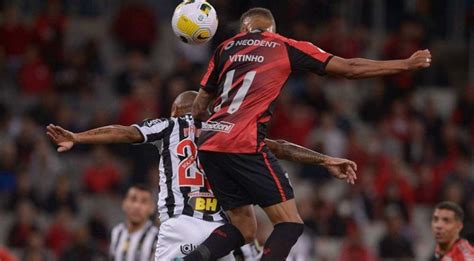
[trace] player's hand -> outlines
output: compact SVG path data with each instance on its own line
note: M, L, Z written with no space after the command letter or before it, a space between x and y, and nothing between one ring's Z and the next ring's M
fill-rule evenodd
M73 146L75 142L75 134L56 125L50 124L47 126L47 130L46 134L58 147L57 151L60 152L64 152L70 150Z
M408 67L409 70L415 70L429 67L431 64L432 59L430 51L427 49L423 50L419 50L414 53L407 59L406 60Z
M346 180L347 183L354 184L357 178L356 172L357 170L357 164L354 162L346 159L329 157L328 158L325 162L324 165L332 176L337 177L335 178Z

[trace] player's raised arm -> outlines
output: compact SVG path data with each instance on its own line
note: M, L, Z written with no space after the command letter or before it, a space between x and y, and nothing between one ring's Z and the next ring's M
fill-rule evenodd
M346 59L335 56L326 64L326 73L350 79L357 79L389 75L396 74L407 71L411 71L429 67L431 63L431 55L430 51L426 49L427 50L420 50L416 52L407 59L395 60L387 60L381 61L359 58Z
M208 92L203 89L200 89L193 103L192 110L192 114L194 119L197 119L203 121L207 120L209 118L209 114L207 109L210 103L214 98L214 95Z
M137 128L132 126L112 125L101 127L78 133L76 133L66 130L59 126L51 124L48 124L46 133L51 140L58 146L58 152L62 152L70 150L75 144L97 144L120 143L138 143L143 141L144 139L142 135Z
M345 159L331 157L284 140L277 140L265 139L265 142L272 152L277 158L291 161L306 164L321 165L327 168L331 175L335 176L337 178L346 180L349 183L354 184L357 177L355 171L357 171L357 166L355 162Z

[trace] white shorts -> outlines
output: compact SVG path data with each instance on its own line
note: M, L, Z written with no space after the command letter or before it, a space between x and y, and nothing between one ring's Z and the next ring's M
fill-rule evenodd
M184 215L179 215L181 216L174 217L167 220L160 225L156 252L155 257L155 261L168 261L176 257L182 257L194 250L198 246L210 235L212 231L224 224L223 222L210 222ZM231 261L235 260L232 254L226 256L218 259L224 261Z

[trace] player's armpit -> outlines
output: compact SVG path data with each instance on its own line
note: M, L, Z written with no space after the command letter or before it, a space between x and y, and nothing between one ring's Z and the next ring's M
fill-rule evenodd
M201 88L198 93L194 101L192 110L192 114L194 118L195 119L204 121L208 119L209 118L209 114L207 109L210 103L214 98L214 95L206 91Z

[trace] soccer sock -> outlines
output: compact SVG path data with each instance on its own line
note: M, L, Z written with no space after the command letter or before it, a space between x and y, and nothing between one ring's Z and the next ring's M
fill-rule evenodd
M260 261L284 261L289 254L291 249L298 239L303 232L304 225L300 223L283 222L274 226L274 230L266 241L264 247L263 251L263 255Z
M237 227L231 224L225 224L215 229L207 239L198 247L192 252L183 259L186 261L202 261L215 260L228 254L233 250L243 245L244 245L245 241L243 236Z

